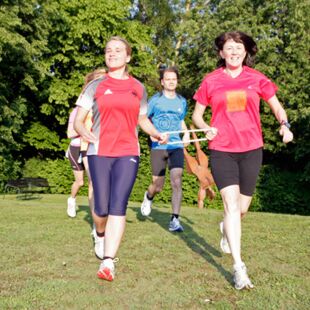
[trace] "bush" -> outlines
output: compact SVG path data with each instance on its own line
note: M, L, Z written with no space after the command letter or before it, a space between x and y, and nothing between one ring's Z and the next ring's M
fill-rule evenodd
M298 172L285 171L271 165L267 165L262 167L253 199L251 207L251 211L256 211L309 215L310 198L309 183L305 182ZM46 160L40 160L36 158L32 158L26 162L23 171L23 177L42 177L48 179L49 183L52 187L50 192L61 194L69 194L73 180L74 180L72 170L68 159ZM148 187L152 179L149 149L146 148L141 151L140 164L137 178L132 192L130 198L131 201L142 202L144 194ZM198 181L195 176L190 175L184 170L183 179L183 198L182 205L197 207L197 197L199 185ZM156 198L156 203L171 204L171 188L170 183L169 174L167 171L165 185L163 190ZM216 209L223 209L221 198L219 192L214 186L216 193L216 198L211 202L207 197L205 200L205 207ZM87 195L87 177L85 177L85 186L80 190L79 195Z
M45 160L41 160L36 158L30 158L25 164L23 171L23 177L42 177L47 179L51 187L51 193L64 194L70 194L72 185L74 178L71 166L68 159L59 159L53 160L49 159ZM87 195L88 190L87 187L87 177L85 177L85 185L79 190L79 195Z
M267 165L262 168L256 189L251 209L254 211L260 211L278 213L282 213L306 215L310 215L310 197L309 184L301 179L300 173L291 171L283 170L274 166Z

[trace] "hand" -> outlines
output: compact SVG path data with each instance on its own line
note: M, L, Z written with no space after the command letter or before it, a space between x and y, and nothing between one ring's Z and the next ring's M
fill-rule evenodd
M81 136L84 140L90 143L96 143L98 139L97 138L93 133L87 130L85 130Z
M292 141L293 139L293 134L290 130L290 129L283 125L282 125L279 131L280 135L283 137L282 140L284 143L288 143Z
M209 140L213 140L216 136L218 132L217 128L213 127L209 127L209 129L205 132L206 136L207 139Z
M160 144L167 144L169 139L169 134L165 133L158 133L158 135L152 136L150 136L151 141L156 142L158 142Z

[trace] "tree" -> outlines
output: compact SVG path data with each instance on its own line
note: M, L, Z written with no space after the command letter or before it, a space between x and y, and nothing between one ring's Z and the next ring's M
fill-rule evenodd
M20 152L23 146L22 135L23 131L27 126L25 121L36 108L38 97L36 93L43 74L44 69L39 60L40 56L46 49L46 42L44 38L46 34L45 20L41 17L39 1L15 1L3 1L0 7L0 117L1 121L0 126L0 162L1 180L16 176L18 172L22 159L22 155Z

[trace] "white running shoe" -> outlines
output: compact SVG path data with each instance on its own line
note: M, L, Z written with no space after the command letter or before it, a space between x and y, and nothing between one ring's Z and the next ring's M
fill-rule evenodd
M98 237L96 231L93 232L94 244L94 248L95 254L99 259L103 259L104 255L104 237Z
M222 236L221 240L220 241L220 247L225 254L231 254L231 252L227 238L224 231L224 226L223 222L220 222L220 229Z
M144 199L141 205L141 214L144 216L149 216L151 213L151 209L153 201L148 199L147 196L147 190L144 195Z
M175 217L170 221L169 226L169 231L174 232L183 232L184 230L181 224L180 223L179 219L178 219Z
M69 197L67 201L67 215L72 218L76 217L76 202L75 198Z
M106 259L101 262L99 269L97 273L97 276L101 279L109 281L113 281L113 280L115 276L115 271L114 260L112 259Z
M233 279L235 284L235 288L238 290L246 289L250 289L254 288L254 286L251 282L247 274L247 270L245 265L244 264L236 268L234 265L234 277Z

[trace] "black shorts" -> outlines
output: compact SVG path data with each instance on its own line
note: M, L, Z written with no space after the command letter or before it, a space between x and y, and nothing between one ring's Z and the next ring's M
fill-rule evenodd
M231 185L239 185L240 189L240 193L247 196L252 196L255 190L256 183L262 163L263 153L263 149L259 148L251 151L236 153L229 152L225 152L213 150L210 151L210 157L211 171L215 182L219 190Z
M68 154L68 158L71 164L73 170L77 171L81 171L85 170L82 159L82 156L80 156L81 152L80 151L80 147L78 146L74 146L70 145L69 147Z
M168 164L169 171L175 168L182 168L183 170L184 164L184 157L183 148L176 148L178 149L162 150L156 150L152 149L151 152L152 176L165 176L165 173L167 165Z

